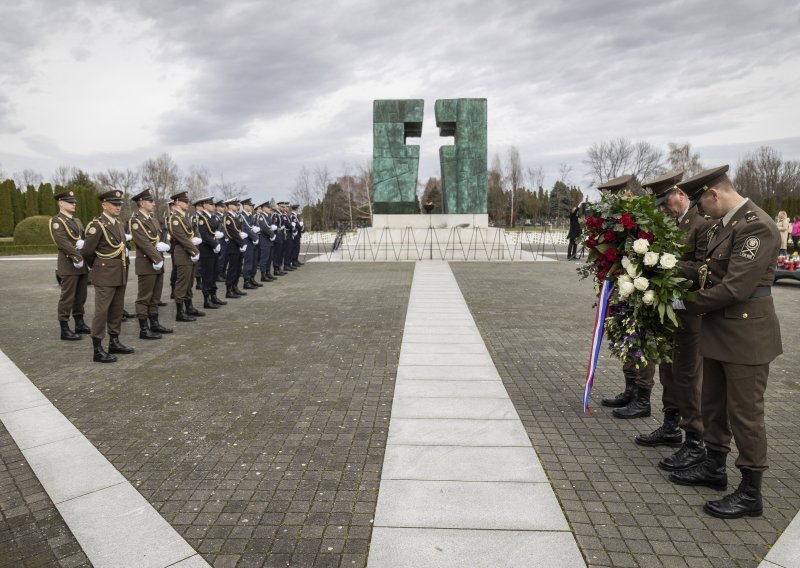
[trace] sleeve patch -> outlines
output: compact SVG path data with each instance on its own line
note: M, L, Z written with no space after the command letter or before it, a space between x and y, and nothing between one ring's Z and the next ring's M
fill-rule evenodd
M52 224L52 228L58 230L60 226L59 223L55 222Z
M746 238L739 256L745 258L749 260L753 260L756 256L758 250L760 246L760 239L755 236L750 236Z
M134 230L139 229L139 224L135 222L133 224L132 222L132 227Z
M94 235L97 231L97 229L93 226L89 228L87 232L89 233L87 234Z
M173 219L172 224L175 226L179 225L179 221L178 220L174 220Z

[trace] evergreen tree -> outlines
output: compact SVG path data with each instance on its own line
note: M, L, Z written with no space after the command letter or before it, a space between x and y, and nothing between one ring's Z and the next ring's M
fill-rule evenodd
M557 181L552 188L550 195L550 207L549 212L551 217L564 217L568 216L573 206L569 187L561 181Z
M38 195L33 185L28 185L26 194L25 199L25 218L34 216L39 215L39 200Z
M12 198L12 190L16 191L15 183L11 180L6 180L0 184L0 236L12 236L15 225Z
M19 188L18 189L15 184L11 191L12 204L14 216L14 226L25 218L24 196Z
M40 184L38 191L39 203L39 214L44 215L51 216L56 214L58 210L57 204L54 198L54 193L50 183Z

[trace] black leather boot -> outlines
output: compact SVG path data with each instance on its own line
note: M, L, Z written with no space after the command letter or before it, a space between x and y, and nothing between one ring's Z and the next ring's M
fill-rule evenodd
M287 272L296 270L296 268L289 264L290 265L286 265L283 267L283 271Z
M661 460L658 465L660 469L668 471L680 471L685 470L704 461L706 457L706 453L704 443L702 438L698 433L692 432L687 432L685 441L681 447L676 453Z
M678 426L680 419L680 414L678 410L667 410L664 415L664 420L662 425L654 431L648 434L641 434L636 436L635 443L642 446L652 447L659 446L680 447L683 439L683 432Z
M135 319L133 315L128 312L124 309L123 310L123 321L125 321Z
M196 277L196 284L195 289L198 290L202 290L201 282L201 278L200 277Z
M227 305L227 302L221 300L217 297L216 293L212 293L211 296L211 301L220 306Z
M282 276L287 274L279 269L274 269L273 272L273 276L277 277L278 276Z
M260 281L263 282L270 282L274 280L274 278L270 276L268 272L266 272L262 271Z
M204 294L204 304L203 304L205 309L219 309L220 306L215 303L211 300L211 295L209 294Z
M263 284L260 283L255 280L255 275L254 275L249 278L251 285L252 285L258 288L263 287Z
M140 331L139 335L140 339L153 340L163 338L160 334L150 329L146 318L139 318Z
M643 417L649 417L651 414L651 406L650 402L651 390L639 387L637 387L635 397L627 406L620 408L616 408L612 413L614 417L622 419L631 419Z
M61 340L67 340L72 341L79 340L82 338L80 334L75 333L70 329L68 325L68 321L59 320L61 334L60 335Z
M174 294L175 286L173 285L171 285L170 299L174 299L175 298Z
M134 353L136 349L122 345L117 335L109 335L109 353L130 354Z
M298 260L296 260L292 263L296 266L299 267L304 265L305 263Z
M255 289L259 286L254 285L248 278L245 278L243 288L246 290L251 289Z
M74 316L75 324L75 333L80 334L90 334L91 332L90 328L85 322L83 316Z
M157 305L160 307L166 307L167 305L167 303L162 301L159 301Z
M706 459L700 463L685 470L672 472L668 477L669 481L676 484L691 486L703 486L722 491L727 489L726 453L708 450Z
M102 342L101 340L93 337L92 339L93 345L93 362L112 363L117 361L119 359L115 356L111 355L103 349Z
M609 407L623 407L628 405L633 399L635 391L635 383L633 379L625 378L625 388L623 392L612 398L601 399L601 405Z
M704 511L713 517L727 519L734 519L746 516L753 517L761 516L763 512L761 489L763 472L746 469L741 469L742 479L738 488L732 493L725 496L721 499L707 502L703 507Z
M189 316L200 317L204 317L206 314L203 312L196 309L193 305L191 299L187 299L184 303L185 311Z
M184 304L181 302L176 302L176 322L192 322L197 319L189 315L184 311Z
M237 299L239 299L241 296L235 292L232 286L228 286L226 292L226 298Z
M156 332L163 334L169 334L173 333L173 329L167 328L160 324L158 315L150 315L149 318L150 325L150 329Z
M238 283L232 286L233 291L240 296L246 296L247 294L238 288Z

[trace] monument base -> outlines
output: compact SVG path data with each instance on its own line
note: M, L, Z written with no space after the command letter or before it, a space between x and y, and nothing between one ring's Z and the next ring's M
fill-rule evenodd
M374 214L372 228L377 229L426 229L430 228L439 229L447 229L460 228L465 229L480 228L485 229L489 228L488 219L488 214Z

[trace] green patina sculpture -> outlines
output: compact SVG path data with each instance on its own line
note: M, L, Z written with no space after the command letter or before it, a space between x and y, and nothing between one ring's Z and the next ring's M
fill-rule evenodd
M444 213L459 214L457 213L483 214L487 213L487 99L445 99L436 101L435 106L436 123L440 130L440 136L455 136L455 144L451 146L442 146L439 151L441 172L443 201L442 208Z
M424 101L420 99L409 99L405 100L375 100L373 104L373 130L374 214L419 214L419 205L416 191L419 160L419 145L406 145L407 137L421 137L422 129Z

